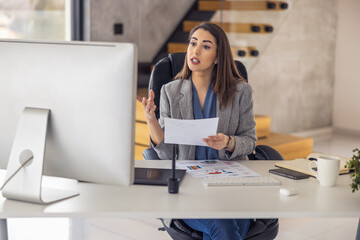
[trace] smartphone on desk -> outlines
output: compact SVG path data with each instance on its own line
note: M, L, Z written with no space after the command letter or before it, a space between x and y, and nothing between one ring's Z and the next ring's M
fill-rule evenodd
M285 177L296 180L309 178L309 176L310 175L299 172L288 169L282 168L279 168L275 169L270 169L269 172L277 175Z

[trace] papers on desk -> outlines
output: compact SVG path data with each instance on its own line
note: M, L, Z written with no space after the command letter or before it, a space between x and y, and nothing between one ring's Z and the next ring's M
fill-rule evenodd
M212 135L216 135L218 123L219 118L213 118L193 120L183 120L168 118L164 118L165 129L164 138L164 143L190 145L207 146L202 140L202 139Z
M350 169L346 168L345 167L346 162L350 160L349 158L335 155L332 155L320 153L310 153L312 154L308 155L306 159L296 159L288 161L276 161L275 166L292 170L313 176L315 177L315 173L311 172L309 168L309 164L312 160L316 160L319 156L323 155L324 156L335 156L340 158L340 167L339 174L344 174L349 173Z
M244 166L237 162L231 161L207 160L200 160L190 161L187 160L183 161L177 161L176 166L181 169L186 169L188 173L194 177L198 178L203 177L222 177L220 176L229 177L231 176L236 177L259 177L260 175Z

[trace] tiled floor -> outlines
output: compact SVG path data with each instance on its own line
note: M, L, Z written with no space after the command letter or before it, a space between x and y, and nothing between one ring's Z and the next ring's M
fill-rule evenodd
M141 240L145 239L152 240L165 240L170 239L166 232L160 232L157 230L161 225L160 221L155 219L71 219L70 221L67 219L11 219L8 224L9 226L9 240L40 240L44 239L61 240L93 240L97 239L116 240ZM298 240L302 239L309 240L342 240L355 239L358 219L336 219L318 218L314 219L304 218L280 219L280 229L276 240ZM360 136L353 136L343 133L330 133L314 138L314 152L320 152L351 157L353 148L360 147Z
M286 218L287 219L280 219L280 223L279 233L276 240L342 240L355 239L358 219L338 219L318 218L314 219L302 218L294 218L290 219Z

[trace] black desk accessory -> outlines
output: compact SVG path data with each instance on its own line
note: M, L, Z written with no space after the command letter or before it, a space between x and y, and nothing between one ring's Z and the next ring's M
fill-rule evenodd
M177 151L178 146L175 144L173 144L173 148L172 165L172 175L168 180L168 191L171 195L172 194L178 193L179 189L180 178L177 178L175 174L176 165Z
M288 169L282 168L278 168L276 169L270 169L269 172L277 175L285 177L296 180L309 178L311 176L300 172L299 172Z
M149 185L164 186L168 186L168 180L172 175L172 169L150 168L142 168L136 167L135 169L135 173L134 184L139 185ZM180 179L180 181L182 180L185 174L186 170L181 169L177 169L176 172L176 177Z

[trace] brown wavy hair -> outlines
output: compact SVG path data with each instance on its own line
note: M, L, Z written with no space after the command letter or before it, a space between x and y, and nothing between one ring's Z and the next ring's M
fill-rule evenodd
M189 35L189 41L194 33L199 29L202 29L209 32L213 35L216 41L217 47L216 58L218 62L214 67L212 73L212 79L214 79L212 86L212 90L216 93L220 103L220 108L225 107L232 103L233 97L236 90L236 84L240 81L246 81L241 75L238 70L236 66L231 52L231 48L227 37L225 33L222 28L215 24L211 23L202 23L192 29ZM182 69L174 78L183 80L189 78L191 74L191 71L188 65L187 56L185 57L184 65Z

